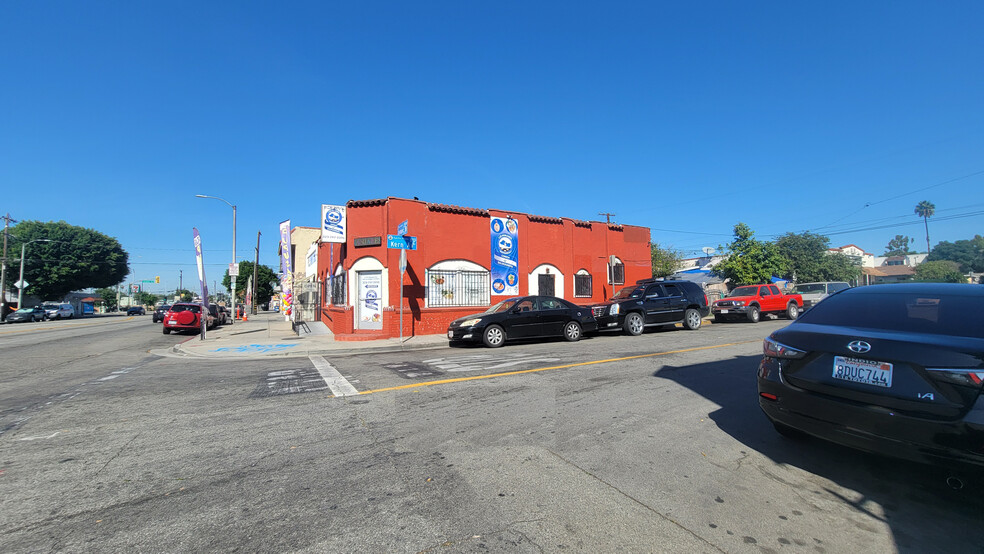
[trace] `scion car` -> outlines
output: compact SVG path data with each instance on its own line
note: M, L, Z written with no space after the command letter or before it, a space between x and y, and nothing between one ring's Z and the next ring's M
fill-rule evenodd
M969 466L984 468L984 286L965 284L917 283L866 286L845 290L827 297L785 328L775 331L764 342L764 356L758 368L759 405L779 433L789 436L807 434L861 450L958 469Z
M200 331L202 312L203 314L202 305L195 303L176 303L164 314L163 327L163 334L168 334L172 331L180 331L185 330L196 331ZM206 327L211 329L214 325L214 319L210 313L206 310Z
M540 337L563 337L569 341L578 341L584 333L596 330L597 324L589 308L581 307L562 299L550 296L526 296L506 299L492 306L484 312L457 319L450 324L447 333L449 343L474 342L481 342L490 347L501 347L506 340Z

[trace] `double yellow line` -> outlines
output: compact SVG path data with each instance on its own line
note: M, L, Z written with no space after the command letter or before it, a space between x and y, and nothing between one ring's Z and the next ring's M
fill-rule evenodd
M599 360L539 368L450 379L431 381L363 391L358 392L362 395L431 386L487 379L532 373L561 369L624 361L706 350L721 348L753 343L760 343L761 339L752 340L660 352L624 357Z

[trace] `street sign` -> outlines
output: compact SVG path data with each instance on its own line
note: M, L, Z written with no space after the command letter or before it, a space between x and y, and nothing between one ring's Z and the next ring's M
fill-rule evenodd
M29 285L30 284L23 280L18 280L18 281L14 283L14 286L19 289L23 289L28 287Z
M396 249L417 250L417 237L393 235L387 235L387 248Z
M140 282L145 283L155 283L155 281L153 280L143 280Z
M408 220L405 220L399 224L397 232L397 235L404 236L408 234Z
M228 272L230 277L238 277L239 273L239 264L237 263L230 263Z

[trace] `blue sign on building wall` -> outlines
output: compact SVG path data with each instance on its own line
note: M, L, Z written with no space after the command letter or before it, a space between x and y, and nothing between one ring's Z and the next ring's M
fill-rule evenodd
M492 217L490 225L491 249L491 285L492 295L519 295L518 276L518 222L510 218Z

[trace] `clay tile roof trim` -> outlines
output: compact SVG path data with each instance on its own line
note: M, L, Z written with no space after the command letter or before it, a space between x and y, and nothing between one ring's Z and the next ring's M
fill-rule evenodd
M381 205L385 205L388 199L373 199L371 200L351 200L346 203L346 206L350 208L353 207L368 207Z
M441 212L489 217L489 213L487 210L457 206L453 205L439 204L428 203L427 206L429 210L434 211Z
M580 220L572 220L575 226L580 227L591 228L592 226L591 222Z
M532 215L528 216L529 221L538 222L558 224L562 224L563 222L562 218L557 218L544 216Z

